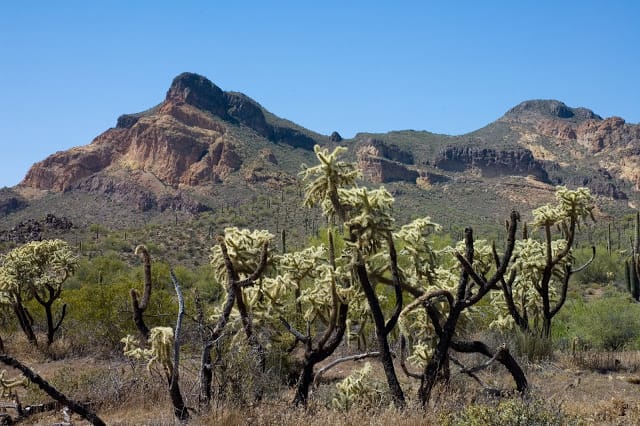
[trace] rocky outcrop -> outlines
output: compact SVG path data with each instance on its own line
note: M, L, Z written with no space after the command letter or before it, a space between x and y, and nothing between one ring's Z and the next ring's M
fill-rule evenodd
M611 117L604 120L597 121L593 120L587 121L579 125L576 131L576 139L579 144L586 147L590 152L595 153L611 147L628 148L640 148L640 125L631 125L626 123L622 118L616 117Z
M335 131L331 133L330 137L330 141L333 142L338 143L342 141L343 139L341 135L336 131Z
M511 109L503 116L501 120L516 122L522 122L537 121L541 119L559 119L572 122L580 122L586 120L600 120L603 118L588 109L584 108L572 108L561 102L556 100L529 100L521 103Z
M608 170L602 169L598 169L593 173L586 175L578 173L559 179L553 179L554 183L558 185L565 185L573 187L584 186L589 188L593 194L598 195L616 200L624 200L628 199L627 194L618 187L618 183Z
M0 241L5 241L22 244L32 241L38 241L42 240L46 231L60 230L65 231L73 228L73 223L66 217L58 217L52 214L47 214L43 221L39 221L34 219L28 219L19 223L7 231L0 231Z
M397 181L408 181L414 183L419 175L415 170L411 170L401 163L410 164L414 161L411 154L394 145L387 145L382 141L375 139L368 139L365 143L361 144L357 151L357 163L365 178L374 183L383 183Z
M363 149L366 150L375 156L383 157L389 160L398 162L409 165L414 164L413 154L409 151L403 150L396 144L388 144L379 139L373 138L368 138L364 143L359 144L359 150Z
M468 146L451 146L442 150L435 161L434 166L445 171L462 172L473 168L479 170L483 177L518 176L532 176L542 181L548 181L548 175L543 163L535 158L528 149L499 150Z
M268 123L261 106L252 99L243 94L235 92L224 92L217 86L205 78L196 74L184 73L175 78L167 94L165 102L181 104L182 103L188 104L200 110L206 111L224 120L247 126L257 133L273 142L288 144L296 148L311 150L316 143L314 139L294 128L279 126L275 126Z

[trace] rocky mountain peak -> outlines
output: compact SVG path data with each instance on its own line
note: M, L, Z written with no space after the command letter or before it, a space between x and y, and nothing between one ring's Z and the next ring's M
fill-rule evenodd
M556 119L560 119L570 121L579 122L587 120L602 120L602 118L589 109L583 108L573 108L568 106L562 102L555 100L529 100L521 103L511 109L505 114L503 118L511 120L531 119L535 118Z
M207 111L222 118L227 118L227 101L225 97L225 92L205 77L194 73L185 72L175 77L167 93L166 98L166 102L183 102L193 106L199 109Z

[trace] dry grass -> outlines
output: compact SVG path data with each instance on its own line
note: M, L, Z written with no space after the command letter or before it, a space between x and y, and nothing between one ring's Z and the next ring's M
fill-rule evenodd
M448 387L438 386L427 410L421 410L416 401L417 382L401 376L403 387L409 400L409 407L400 413L386 401L380 407L356 408L344 413L328 408L335 382L361 367L363 363L344 363L329 372L311 396L311 402L307 410L292 407L293 390L282 385L275 387L271 381L262 402L239 403L228 399L216 402L208 412L194 413L190 424L197 425L219 424L224 425L353 425L426 425L457 424L455 419L470 407L486 407L489 412L502 409L499 401L488 397L475 382L453 370L452 379ZM631 425L640 424L640 402L637 397L640 387L640 351L610 353L588 352L574 356L556 353L554 360L524 365L532 389L529 398L551 412L559 413L576 424L592 424ZM175 425L165 381L161 376L148 373L144 365L134 365L122 360L101 360L85 357L47 361L43 354L16 339L9 339L9 349L69 396L79 400L90 400L95 409L109 425ZM197 407L197 358L185 358L182 371L182 388L189 407ZM514 387L510 377L499 365L480 373L486 383L505 389ZM51 412L32 417L25 424L50 424L62 421L61 412ZM20 390L22 403L46 402L48 398L37 389ZM84 424L75 417L74 424Z

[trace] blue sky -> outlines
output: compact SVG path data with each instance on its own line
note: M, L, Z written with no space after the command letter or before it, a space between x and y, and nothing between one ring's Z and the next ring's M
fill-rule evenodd
M21 180L31 164L57 151L85 144L114 124L120 114L141 111L161 102L173 77L186 70L204 75L223 89L245 92L275 114L322 133L338 131L346 138L360 131L381 132L406 128L458 135L484 126L521 101L534 98L559 99L571 106L586 106L602 116L618 115L633 123L640 122L640 2L552 1L349 1L111 1L24 1L3 2L0 12L0 77L3 85L0 106L0 186L13 186Z

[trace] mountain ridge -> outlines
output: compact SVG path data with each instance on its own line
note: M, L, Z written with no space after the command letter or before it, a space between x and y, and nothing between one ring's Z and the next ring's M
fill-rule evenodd
M342 139L336 131L330 136L320 134L272 114L250 97L238 92L226 92L205 77L191 73L182 73L174 78L162 102L144 111L118 117L116 125L96 137L90 144L55 153L33 165L21 183L0 194L0 216L22 210L48 193L63 195L78 192L103 196L141 212L183 211L192 214L219 208L221 197L235 197L239 200L255 198L255 194L296 186L300 165L314 162L313 147L316 143L331 148L339 144L349 147L348 158L358 162L368 183L392 185L399 198L410 204L410 197L433 200L441 196L460 196L465 186L472 185L492 194L496 206L512 203L518 208L539 199L528 200L517 193L532 189L549 198L555 185L587 186L601 198L633 205L637 202L640 182L640 127L617 117L603 118L587 108L574 108L556 100L528 100L516 105L492 123L464 135L443 135L426 131L404 130L379 134L360 132L350 139ZM488 215L493 204L487 202Z

